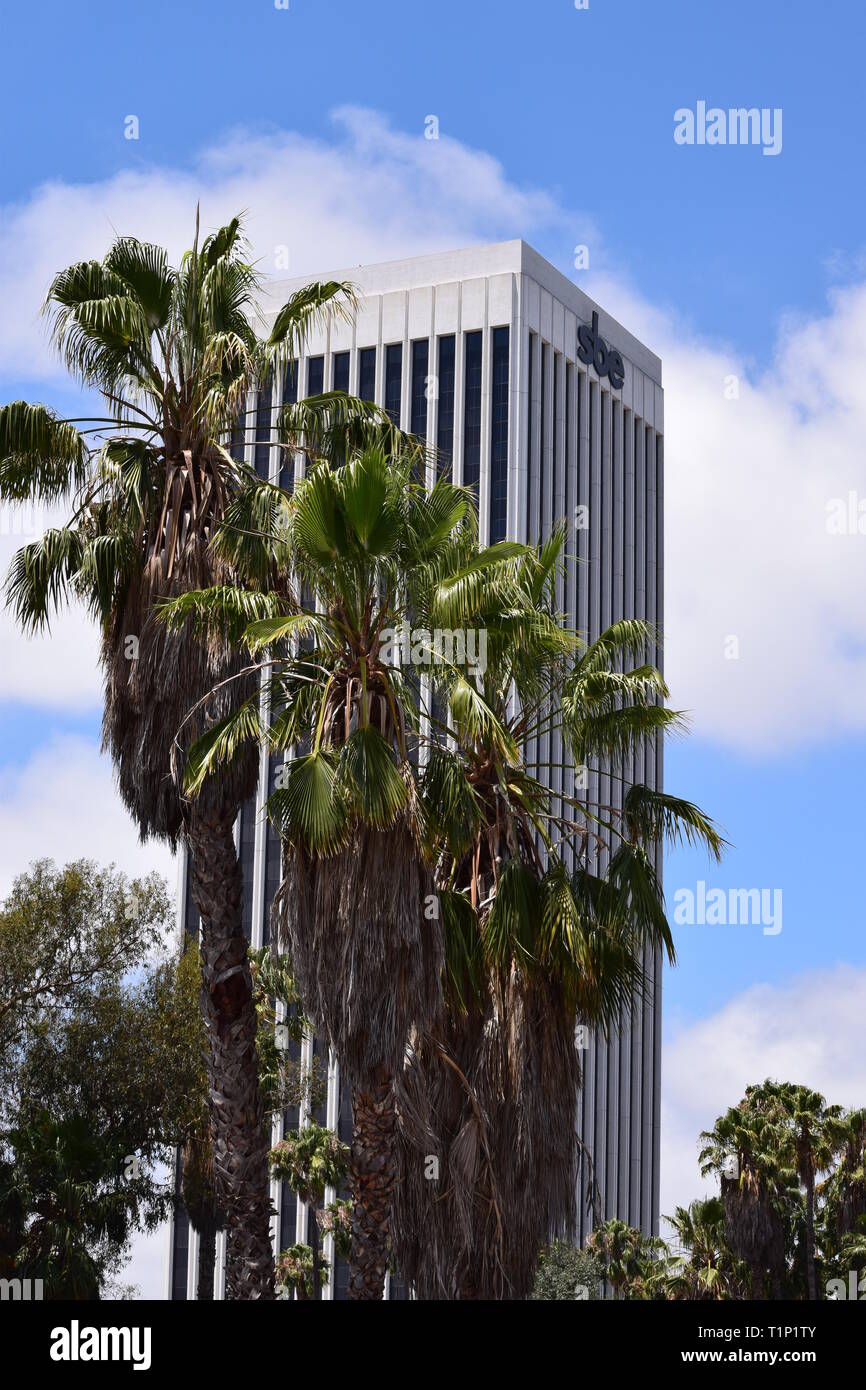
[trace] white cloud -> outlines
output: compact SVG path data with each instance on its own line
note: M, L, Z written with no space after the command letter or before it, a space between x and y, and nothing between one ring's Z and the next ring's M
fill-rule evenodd
M112 862L132 876L155 871L165 875L172 889L176 881L175 858L160 841L139 842L137 830L118 797L109 760L100 755L96 743L77 736L53 737L21 766L0 769L0 899L9 893L14 878L35 858L50 857L60 864L87 857L105 865Z
M676 1206L718 1190L714 1179L702 1179L697 1160L700 1133L743 1097L746 1086L769 1078L808 1085L821 1092L829 1102L853 1108L866 1103L866 1054L858 1044L866 1005L866 969L840 964L831 969L807 972L780 986L758 984L736 996L713 1015L672 1031L663 1045L661 1212L670 1215Z

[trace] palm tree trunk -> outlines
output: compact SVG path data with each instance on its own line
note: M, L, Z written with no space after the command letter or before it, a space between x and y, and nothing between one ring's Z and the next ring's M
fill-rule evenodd
M201 915L202 1006L209 1038L209 1070L215 1181L226 1219L226 1299L272 1299L274 1295L274 1262L271 1241L268 1148L256 1053L256 1015L242 917L242 873L234 845L235 808L225 804L216 812L193 807L187 831L191 854L192 894Z
M754 1301L763 1301L765 1297L763 1268L760 1261L750 1261L752 1279L751 1296Z
M214 1301L214 1283L215 1271L217 1230L216 1223L207 1222L199 1232L199 1255L197 1293L197 1301Z
M394 1151L396 1135L396 1113L392 1077L382 1069L365 1089L356 1088L353 1093L353 1138L350 1162L350 1186L353 1203L352 1216L352 1235L348 1295L351 1300L379 1300L383 1298L390 1239L391 1198L394 1178Z
M808 1294L809 1301L817 1301L818 1297L815 1261L814 1193L814 1175L809 1170L806 1180L806 1259Z

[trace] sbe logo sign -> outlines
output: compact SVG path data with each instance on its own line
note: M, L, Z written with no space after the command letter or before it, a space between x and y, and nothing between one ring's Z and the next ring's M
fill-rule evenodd
M608 347L598 333L598 313L593 311L591 327L582 323L578 329L578 357L585 365L592 365L600 378L607 375L613 389L618 390L624 385L624 364L619 351Z

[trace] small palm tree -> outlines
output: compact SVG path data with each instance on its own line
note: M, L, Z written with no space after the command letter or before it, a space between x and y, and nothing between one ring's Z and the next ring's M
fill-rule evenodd
M350 1151L332 1130L310 1122L296 1134L284 1137L270 1152L271 1174L286 1181L296 1194L309 1207L312 1285L311 1296L316 1301L320 1296L322 1284L319 1244L319 1213L328 1187L338 1188L346 1176Z
M664 1280L665 1297L673 1299L716 1300L744 1297L747 1285L741 1268L727 1247L725 1236L725 1206L719 1197L693 1201L687 1208L677 1207L673 1216L665 1218L671 1226L678 1251L667 1263Z
M808 1087L789 1083L767 1083L761 1088L769 1100L775 1100L786 1123L789 1158L805 1191L805 1250L808 1297L811 1302L818 1300L818 1282L816 1268L815 1206L817 1176L829 1170L844 1140L844 1111L839 1105L828 1105L822 1095Z
M818 1192L824 1202L828 1238L832 1246L858 1229L858 1224L866 1220L866 1108L849 1112L841 1118L836 1128L839 1161L827 1180L818 1186Z
M596 1225L587 1240L586 1248L600 1260L604 1268L606 1278L611 1285L617 1298L643 1298L651 1296L655 1282L654 1275L663 1268L662 1259L665 1250L664 1242L657 1238L647 1236L619 1219L611 1218Z
M712 1129L701 1133L704 1144L699 1156L702 1174L719 1175L726 1218L726 1240L734 1255L745 1262L750 1271L752 1298L781 1298L786 1275L786 1214L790 1209L790 1194L797 1185L797 1175L790 1162L791 1153L776 1100L761 1087L748 1087L744 1099L718 1119Z
M239 218L199 241L174 268L162 248L121 236L103 260L74 264L54 277L46 301L53 342L77 382L103 399L102 414L66 420L45 406L18 401L0 408L0 500L72 505L69 520L18 551L10 571L6 597L26 630L44 629L61 602L81 599L101 626L105 693L103 737L115 765L120 793L142 833L190 846L193 896L201 914L202 999L208 1025L215 1174L228 1225L226 1285L228 1297L271 1297L273 1280L265 1130L256 1069L256 1018L242 926L242 881L233 838L238 809L255 788L259 763L252 748L206 783L193 803L181 796L172 774L172 754L181 767L190 744L229 709L226 681L236 676L247 694L256 689L226 631L201 642L186 626L170 631L153 617L158 602L191 589L234 582L231 546L220 556L211 541L231 509L247 522L243 543L249 561L263 516L246 502L254 475L226 446L233 428L243 440L248 389L273 379L296 355L311 325L352 308L351 287L335 283L309 285L284 304L265 339L254 330L260 279L247 258ZM343 449L352 431L380 423L381 412L334 392L283 410L279 446L291 454L301 430L315 436L324 452ZM251 564L266 572L272 557L263 543Z
M866 1277L866 1215L861 1215L856 1221L853 1229L846 1233L841 1242L838 1259L840 1270L859 1270L861 1281Z

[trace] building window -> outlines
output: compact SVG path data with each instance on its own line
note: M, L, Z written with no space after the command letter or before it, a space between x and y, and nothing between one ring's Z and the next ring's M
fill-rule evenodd
M454 335L446 335L438 339L438 383L437 472L438 476L449 475L451 471L454 442L455 366L456 340Z
M297 403L298 397L298 364L296 360L292 359L287 365L284 377L283 394L283 404L293 404Z
M385 371L385 409L395 427L400 428L402 385L402 343L386 346Z
M572 418L574 406L574 365L566 361L565 371L565 514L569 528L574 525L574 512L575 508L574 483L576 472L572 462L573 434ZM569 567L573 563L569 558Z
M528 338L527 432L526 447L526 544L531 543L533 537L532 526L532 509L534 466L533 456L535 415L534 392L535 335L529 331Z
M324 390L324 356L318 356L309 358L308 365L308 376L307 393L308 397L320 395Z
M347 350L334 355L333 362L334 377L333 384L333 390L349 393L350 367L350 354Z
M510 333L508 326L493 329L492 342L491 424L490 472L490 518L489 537L491 545L505 538L507 526L508 474L509 359Z
M481 403L483 336L481 330L465 334L464 442L463 465L463 486L477 488L480 471L481 437Z
M239 407L231 427L230 446L229 451L233 459L239 462L243 462L245 458L246 426L246 396Z
M256 430L254 456L255 469L259 477L265 480L269 479L270 448L272 416L272 380L269 378L259 386L256 414Z
M547 378L548 344L543 341L541 345L540 394L541 436L540 441L536 523L535 528L535 544L539 543L544 533L545 503L545 477L547 469L547 450L549 446L549 429L547 417Z
M429 355L429 344L427 338L412 342L411 418L410 423L410 432L423 440L426 440L427 428L427 382Z
M560 473L561 464L560 451L559 407L560 394L559 389L559 376L561 360L561 354L554 353L553 360L553 379L552 462L552 524L556 523L561 513L562 499L560 493L561 478Z
M375 402L376 368L376 348L363 348L359 354L359 385L358 394L360 399L371 402Z
M295 405L298 400L298 362L292 358L287 364L284 376L283 391L283 405ZM280 486L288 491L292 491L294 486L295 464L293 452L286 449L280 448Z

